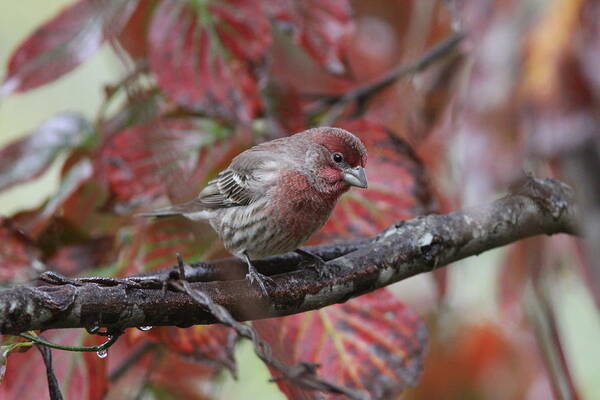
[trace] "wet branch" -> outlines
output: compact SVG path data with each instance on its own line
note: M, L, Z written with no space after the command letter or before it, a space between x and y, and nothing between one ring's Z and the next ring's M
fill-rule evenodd
M313 363L303 362L290 366L272 356L270 345L259 336L255 329L250 326L235 320L226 308L216 303L204 292L194 289L186 279L185 272L185 265L178 254L178 269L179 275L177 281L171 281L170 285L179 291L186 294L214 316L218 322L230 327L240 336L250 340L253 344L256 355L268 366L278 371L282 375L276 379L285 379L304 389L322 391L337 394L345 394L349 399L360 400L368 398L364 393L328 381L319 377L316 373L318 365Z
M413 276L515 241L538 234L574 233L576 224L572 190L557 180L528 178L522 185L512 190L510 194L490 204L445 215L428 215L397 223L373 238L343 243L308 248L324 258L333 274L328 279L320 279L313 269L299 267L299 256L287 254L256 262L257 269L272 276L276 283L267 297L243 278L246 269L243 263L232 259L187 266L185 274L191 288L206 294L218 305L225 307L237 321L251 320L299 313L335 304ZM111 278L70 279L50 274L44 276L44 281L53 284L35 287L20 286L0 291L0 334L15 334L29 330L60 328L81 328L96 329L100 326L116 332L129 327L167 325L185 327L197 324L209 324L217 322L213 314L196 303L190 296L175 289L169 282L179 278L177 267L152 274L121 279ZM224 280L201 282L211 278L220 278Z

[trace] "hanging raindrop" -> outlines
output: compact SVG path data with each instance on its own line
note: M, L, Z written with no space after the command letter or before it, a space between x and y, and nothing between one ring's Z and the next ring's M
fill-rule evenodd
M102 349L104 350L100 350L96 353L99 358L106 358L108 354L108 353L107 349Z
M154 327L150 326L141 326L136 328L142 331L148 331L152 329Z

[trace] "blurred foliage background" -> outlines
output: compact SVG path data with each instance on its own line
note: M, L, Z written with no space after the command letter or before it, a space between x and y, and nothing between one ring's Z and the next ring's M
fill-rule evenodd
M509 399L513 398L542 399L555 397L551 383L556 354L551 348L554 344L545 309L549 307L556 319L557 332L575 385L582 399L600 399L600 344L600 319L570 240L562 237L539 239L535 238L456 263L439 274L419 276L393 286L390 290L424 318L431 333L421 384L402 395L406 399ZM511 182L512 172L506 172L517 158L516 169L531 169L552 174L553 169L537 159L520 159L517 135L502 118L510 119L496 110L507 108L513 92L519 93L552 83L542 81L547 76L546 66L552 63L552 45L566 47L573 38L566 30L573 29L567 20L578 2L566 0L527 0L516 6L511 1L489 1L478 10L487 15L463 14L470 28L482 35L484 43L466 43L467 51L472 51L477 61L468 60L454 94L466 100L453 105L454 109L480 115L452 125L447 114L436 125L442 136L432 134L433 145L421 146L420 156L435 153L435 140L447 142L435 161L425 160L436 174L432 181L434 192L441 194L440 208L444 211L487 202L501 195L501 190ZM93 119L104 98L104 85L118 81L130 69L106 43L94 56L73 71L55 81L30 91L0 99L0 148L33 131L44 121L61 111L73 110ZM355 60L368 59L355 78L374 76L394 65L400 57L390 56L400 45L399 28L381 15L398 13L402 5L380 1L368 6L355 4L359 17L356 21L357 43L353 50ZM33 30L72 2L65 0L46 2L28 0L4 5L5 12L0 15L0 75L6 75L7 61L14 50ZM236 350L240 378L234 382L227 371L219 373L215 397L223 399L246 398L275 399L285 398L269 380L269 372L255 357L246 343ZM0 193L0 214L8 215L40 206L59 187L61 167L68 155L62 155L38 178ZM378 101L383 105L427 83L427 73L400 82ZM404 62L418 58L426 47L416 27L402 57ZM405 118L394 116L391 110L370 111L372 120L385 113L386 125L396 127L406 123ZM486 124L496 127L497 140L474 135L475 125L485 131ZM323 81L342 92L349 86L329 81L320 75L309 86L314 89ZM536 263L541 272L533 284L527 269ZM560 250L547 258L534 253L550 247ZM170 398L157 388L152 395L157 398ZM441 2L429 1L429 12ZM522 74L534 76L514 83ZM452 136L443 136L444 129L452 129ZM521 60L519 51L531 56ZM408 100L404 107L418 107ZM568 80L568 70L562 72L564 80Z
M2 98L0 105L0 144L4 145L30 132L46 120L59 112L67 110L77 110L91 118L101 104L103 97L103 84L117 80L124 72L124 68L108 46L104 47L87 62L63 78L28 93ZM41 2L32 0L12 4L4 10L0 30L0 57L1 61L0 74L6 75L7 61L14 50L32 31L71 2L67 0L58 0L50 2ZM59 181L59 167L64 157L55 162L49 170L39 180L13 188L0 194L1 214L8 215L19 209L25 209L40 205L50 193L56 189Z
M91 118L101 104L103 96L103 85L115 81L124 74L125 69L110 47L106 45L79 68L58 80L33 91L16 96L7 97L0 100L0 148L32 131L44 121L61 111L76 110ZM72 2L68 0L57 0L50 2L41 2L37 0L27 0L11 4L0 19L0 76L5 76L8 58L15 47L38 26ZM222 399L246 398L281 399L286 397L273 385L268 383L269 373L266 367L256 357L249 343L242 342L236 353L238 365L238 380L233 380L228 371L222 374L220 391L218 397ZM51 193L55 192L60 182L60 169L65 157L58 158L44 174L35 180L12 188L0 194L0 215L7 215L41 205Z

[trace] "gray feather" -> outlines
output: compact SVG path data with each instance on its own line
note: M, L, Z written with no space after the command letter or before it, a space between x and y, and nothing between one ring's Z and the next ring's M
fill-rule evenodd
M189 202L177 205L162 208L147 212L137 214L137 216L150 217L167 217L190 214L201 212L206 210L206 207L196 199Z

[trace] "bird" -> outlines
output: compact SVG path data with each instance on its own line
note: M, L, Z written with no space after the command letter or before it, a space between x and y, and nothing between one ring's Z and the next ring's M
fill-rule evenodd
M256 145L237 155L228 166L206 185L196 198L188 202L139 214L145 217L159 217L182 216L194 221L207 220L215 231L227 250L247 263L248 272L246 278L253 284L257 284L264 294L268 294L267 285L275 284L271 278L258 272L252 264L253 260L294 251L303 256L311 258L315 263L324 266L324 261L319 256L297 248L323 226L330 216L339 197L352 187L367 189L368 185L365 170L367 150L359 138L347 130L333 127L318 127Z

